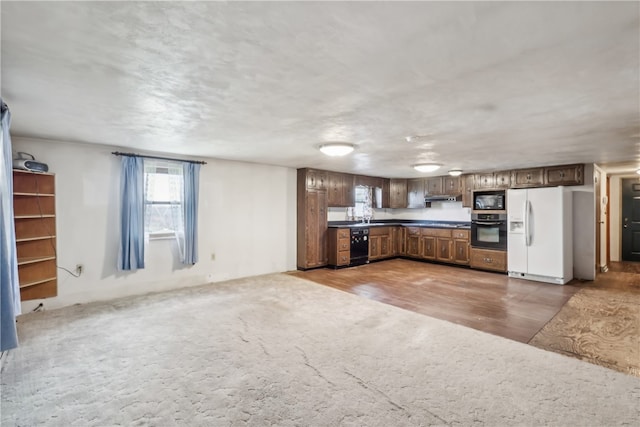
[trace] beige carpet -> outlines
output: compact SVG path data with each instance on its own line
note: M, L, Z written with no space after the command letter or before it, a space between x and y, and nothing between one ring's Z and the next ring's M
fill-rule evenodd
M283 274L277 274L158 294L25 315L19 318L20 348L11 352L2 367L1 426L104 426L108 425L157 426L414 426L437 425L636 425L639 418L640 379L540 349L358 297Z

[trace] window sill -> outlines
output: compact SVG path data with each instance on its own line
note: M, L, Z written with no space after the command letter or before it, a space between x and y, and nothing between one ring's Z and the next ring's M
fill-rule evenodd
M148 238L150 241L153 240L160 240L173 239L176 237L176 233L173 231L165 231L161 232L148 233Z

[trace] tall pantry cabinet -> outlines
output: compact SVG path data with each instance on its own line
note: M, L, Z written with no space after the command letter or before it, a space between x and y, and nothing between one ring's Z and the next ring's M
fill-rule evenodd
M56 229L55 198L55 175L47 173L36 173L18 170L13 170L13 186L14 220L16 236L16 244L21 301L57 296Z
M327 231L328 227L327 218L327 172L306 168L297 170L297 268L306 269L324 266L328 264L327 248Z

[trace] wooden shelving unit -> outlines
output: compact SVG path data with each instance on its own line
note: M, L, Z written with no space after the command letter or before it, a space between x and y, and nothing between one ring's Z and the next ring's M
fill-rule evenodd
M22 301L27 300L57 296L56 238L55 207L55 175L47 173L36 173L18 170L13 170L13 178L14 224L15 224L19 282Z

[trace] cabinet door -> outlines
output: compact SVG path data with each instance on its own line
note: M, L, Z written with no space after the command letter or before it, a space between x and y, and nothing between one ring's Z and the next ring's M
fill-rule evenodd
M462 194L461 181L460 177L444 177L444 186L443 193L446 195L455 195Z
M408 234L406 236L406 246L405 248L407 256L418 257L420 256L420 235Z
M330 172L327 177L328 181L328 191L327 198L329 207L340 207L344 206L344 189L343 178L342 174L338 173Z
M390 208L407 208L407 179L390 179Z
M343 189L344 199L344 207L351 207L355 206L355 176L350 174L343 174L343 183L344 191Z
M427 259L436 259L436 238L431 236L422 236L421 241L422 239L421 250L421 257Z
M495 188L500 189L506 189L510 187L511 179L511 172L509 171L502 171L494 173L495 187Z
M512 171L511 176L511 188L544 187L544 168L534 168L532 169L526 169L516 170Z
M474 177L472 173L461 177L462 190L462 206L471 208L473 204Z
M306 217L306 231L305 235L306 257L305 267L309 268L327 265L326 237L327 229L327 221L326 208L327 198L326 191L308 190L306 196L306 204L307 208Z
M575 165L568 165L545 168L545 185L548 186L571 185L584 185L584 164L577 164Z
M390 179L383 179L382 184L382 208L390 208Z
M318 253L317 264L322 267L328 263L327 248L327 231L328 227L327 220L327 196L326 191L317 191L319 216L317 224L318 234L319 238L317 244L318 246L317 255Z
M425 179L425 195L440 195L444 194L443 191L443 177L434 177Z
M394 227L395 233L396 233L394 238L395 242L395 251L396 255L404 255L406 254L405 249L405 231L404 227Z
M381 249L380 240L381 236L369 236L369 258L370 260L374 260L380 258L380 247Z
M327 172L325 171L310 169L306 170L306 181L308 189L314 189L323 190L327 188Z
M452 240L449 238L437 238L436 245L436 257L438 260L448 262L452 260Z
M380 236L380 256L383 258L387 258L391 256L392 254L391 248L391 244L390 242L392 241L391 236L387 235L383 235L385 236Z
M469 244L468 240L454 240L454 262L462 264L469 264Z
M485 173L483 174L476 174L474 177L474 189L491 189L495 187L495 178L493 173Z
M424 179L420 178L418 179L408 179L407 184L408 208L425 208L424 196L425 197Z

